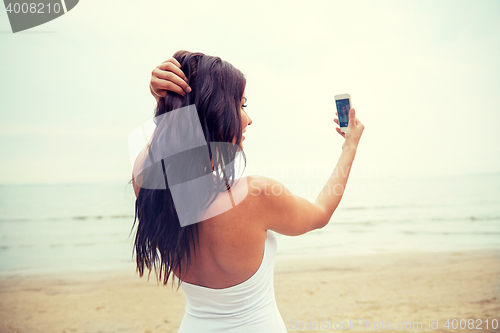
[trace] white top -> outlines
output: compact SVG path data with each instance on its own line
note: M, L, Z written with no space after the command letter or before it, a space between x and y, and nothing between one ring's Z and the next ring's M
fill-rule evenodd
M274 265L277 248L277 240L273 231L267 230L263 259L259 268L249 279L237 285L222 289L214 289L192 284L182 281L181 285L187 297L187 303L184 316L181 324L178 333L216 333L254 333L287 333L286 326L280 314L275 300L273 279L274 275Z

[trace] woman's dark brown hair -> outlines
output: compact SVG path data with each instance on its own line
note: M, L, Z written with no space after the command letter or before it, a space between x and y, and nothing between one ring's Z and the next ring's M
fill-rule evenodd
M231 187L236 179L234 164L230 162L235 160L237 152L246 161L243 151L233 149L241 144L242 135L240 107L246 83L244 75L230 64L217 57L209 56L202 53L193 53L185 51L178 51L173 56L181 65L181 70L185 73L192 91L184 96L169 91L166 96L158 101L155 112L155 119L169 112L195 104L197 112L210 158L217 175L221 174L225 182L216 189L223 191ZM184 170L201 175L207 166L199 160L187 160L178 154L171 158L158 161L157 169L162 172L166 189L153 189L141 186L136 202L133 229L138 221L135 243L137 270L142 278L145 268L149 269L148 279L153 267L158 281L163 279L163 285L167 284L169 277L178 268L181 279L188 272L191 261L190 243L195 247L198 240L198 223L181 226L180 219L174 205L172 193L167 181L170 176L169 170ZM155 130L151 145L174 141L176 131ZM216 197L205 198L207 208ZM212 166L208 164L209 172L212 173ZM219 143L231 143L224 146Z

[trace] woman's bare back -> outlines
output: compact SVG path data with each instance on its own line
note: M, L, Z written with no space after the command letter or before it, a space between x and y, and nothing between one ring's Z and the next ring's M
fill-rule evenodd
M243 186L250 181L245 177L239 180L244 182L238 184L228 191L230 195L235 196L247 193L244 199L233 208L221 214L198 223L199 237L199 244L191 245L191 263L188 273L184 272L181 280L193 284L215 289L222 289L239 284L249 279L259 268L263 258L266 235L266 228L257 220L258 214L256 210L256 197L249 186ZM173 273L178 277L180 272L176 269ZM214 206L218 203L216 198ZM187 264L184 259L183 264Z

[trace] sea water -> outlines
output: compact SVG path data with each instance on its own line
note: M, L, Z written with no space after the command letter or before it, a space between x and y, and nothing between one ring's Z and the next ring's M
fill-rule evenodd
M394 178L358 178L350 179L340 204L326 227L308 233L307 237L291 237L279 236L281 254L286 256L298 254L323 255L347 255L412 251L453 251L500 248L500 174L483 174L478 175ZM310 181L312 191L306 191L304 196L311 201L315 200L326 179L322 178ZM288 178L289 185L293 187L294 181Z
M313 256L335 256L412 251L458 251L480 249L500 249L500 174L482 174L476 175L402 178L351 178L341 202L327 226L300 236L291 237L278 234L278 257ZM72 271L135 270L135 260L132 254L135 229L133 230L135 196L131 185L124 183L90 184L19 185L0 186L0 275L25 274ZM280 177L280 181L296 194L313 202L326 181L325 177L310 178Z

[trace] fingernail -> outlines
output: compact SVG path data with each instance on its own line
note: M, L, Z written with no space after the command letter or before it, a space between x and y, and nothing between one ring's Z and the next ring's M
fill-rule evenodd
M189 85L186 87L186 91L188 92L191 92L192 90L190 86Z

